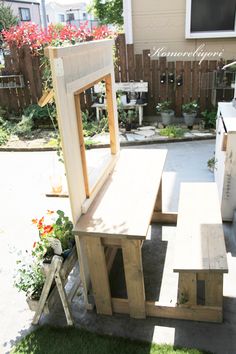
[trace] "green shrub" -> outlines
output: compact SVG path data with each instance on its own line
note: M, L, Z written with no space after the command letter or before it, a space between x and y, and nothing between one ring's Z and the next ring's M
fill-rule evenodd
M175 125L171 125L169 126L168 126L160 130L159 134L162 136L175 137L179 137L177 138L183 137L183 136L185 132L185 130L179 127L173 126Z
M33 126L34 125L32 117L33 113L32 113L28 116L24 116L23 114L21 121L17 124L15 126L12 131L12 133L21 136L25 136L31 133Z
M209 111L210 110L205 110L205 111L201 113L204 119L205 127L208 128L213 128L213 130L216 126L217 110L213 109L215 110Z
M172 107L172 102L167 100L168 101L163 101L158 103L156 107L157 111L157 112L161 112L168 113L172 111L171 105Z
M0 127L0 146L6 144L9 138L9 134L4 128Z
M43 107L42 107L37 104L32 104L25 108L24 111L24 115L26 116L30 116L32 113L32 118L38 120L36 119L41 119L50 117L50 114L53 114L54 109L54 105L52 104L48 104Z

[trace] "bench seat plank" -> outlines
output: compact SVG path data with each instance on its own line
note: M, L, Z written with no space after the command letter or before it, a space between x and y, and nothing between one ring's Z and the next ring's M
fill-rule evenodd
M228 270L222 220L220 210L217 187L215 183L181 183L177 225L177 234L174 267L174 272L191 271L201 272L208 271L227 272Z
M85 215L82 215L75 227L75 233L81 236L114 237L126 238L129 237L137 239L145 239L151 220L162 176L167 151L154 149L143 150L139 149L126 149L121 151L120 157L115 168L95 200Z

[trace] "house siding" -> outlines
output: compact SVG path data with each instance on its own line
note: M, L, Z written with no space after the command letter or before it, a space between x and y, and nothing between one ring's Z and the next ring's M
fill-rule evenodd
M136 54L141 53L143 49L149 49L154 52L154 49L165 47L169 51L194 52L201 44L205 44L204 51L219 52L223 52L222 58L231 59L236 58L236 38L206 39L185 39L185 24L186 0L145 0L132 0L132 16L133 36L135 52ZM195 57L188 57L189 60L193 60Z
M19 1L6 1L6 5L11 6L11 8L15 16L17 16L19 19L20 21L20 15L19 8L26 8L30 9L31 19L31 21L39 25L39 26L41 25L40 10L40 5L39 3Z

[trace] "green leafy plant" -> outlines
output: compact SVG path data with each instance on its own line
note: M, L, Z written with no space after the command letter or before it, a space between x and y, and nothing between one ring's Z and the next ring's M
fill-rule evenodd
M88 10L94 14L100 21L102 24L106 24L111 25L111 24L121 26L123 25L123 18L122 14L123 10L123 4L122 0L113 0L107 1L97 0L93 0Z
M190 113L188 114L195 113L196 113L199 107L199 106L196 100L192 101L188 103L183 104L182 107L182 111L185 113Z
M175 125L170 125L160 130L159 134L162 136L167 136L173 138L179 138L184 136L185 130L179 127L173 126Z
M170 113L172 111L171 106L172 106L172 102L167 100L165 101L159 102L156 107L158 113L159 112Z
M218 161L217 160L215 157L210 158L207 162L207 165L210 171L213 172L217 169L216 165Z
M9 134L4 128L0 127L0 146L6 144L9 139L10 135Z
M20 136L26 136L30 134L32 130L34 124L33 119L33 112L30 112L32 113L28 116L23 115L21 121L14 126L12 130L12 133L17 135Z
M42 270L42 267L40 263L31 257L27 252L23 259L17 261L17 272L15 276L14 285L18 290L26 293L26 295L31 297L32 299L37 300L39 299L42 291L45 280L45 276Z
M204 119L205 127L208 128L213 128L213 130L216 126L217 111L216 110L208 111L210 110L205 110L205 111L201 113Z

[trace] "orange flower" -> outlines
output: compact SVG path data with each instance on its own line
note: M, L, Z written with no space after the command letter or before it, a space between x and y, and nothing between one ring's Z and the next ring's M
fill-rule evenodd
M47 210L47 214L50 215L54 213L54 211L48 210Z
M51 225L48 225L44 226L43 230L43 234L51 233L53 230L53 226Z
M37 224L38 220L39 219L34 218L36 219L32 219L32 223L35 224Z
M44 218L43 216L38 222L38 228L41 228L43 226Z

